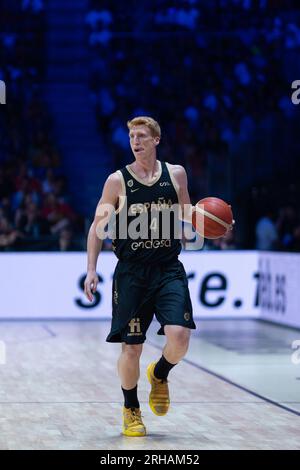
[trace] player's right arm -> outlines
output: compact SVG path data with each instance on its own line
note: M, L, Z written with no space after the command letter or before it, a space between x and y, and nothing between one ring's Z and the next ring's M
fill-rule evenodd
M87 242L87 274L84 285L84 292L89 301L93 301L93 293L96 292L97 285L99 281L96 271L98 257L102 247L103 241L101 236L113 212L117 205L120 196L122 192L122 186L120 177L116 171L108 177L104 185L102 194L96 209L94 219L89 230Z

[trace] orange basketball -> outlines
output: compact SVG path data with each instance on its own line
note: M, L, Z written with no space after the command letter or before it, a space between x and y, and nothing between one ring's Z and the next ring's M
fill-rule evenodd
M202 236L209 239L216 239L222 237L228 229L232 229L234 222L231 206L221 199L214 197L208 197L200 200L196 205L196 209L193 213L192 218L192 224L196 231Z

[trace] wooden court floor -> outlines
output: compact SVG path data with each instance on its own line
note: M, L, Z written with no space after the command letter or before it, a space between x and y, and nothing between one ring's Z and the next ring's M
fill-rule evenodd
M116 369L120 346L104 342L110 323L91 321L40 321L6 322L0 323L0 339L6 346L6 363L0 366L1 381L0 394L0 449L198 449L300 449L300 368L291 364L289 344L300 332L292 332L256 322L231 321L199 322L199 328L193 334L190 350L185 360L173 369L170 375L171 407L165 418L153 415L148 405L149 385L145 376L147 364L159 358L164 339L156 335L157 325L151 325L142 356L139 389L141 407L148 435L142 438L129 438L121 435L122 395Z

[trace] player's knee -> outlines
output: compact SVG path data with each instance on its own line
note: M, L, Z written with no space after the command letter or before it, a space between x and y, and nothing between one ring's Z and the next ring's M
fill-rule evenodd
M125 354L128 358L130 360L135 360L140 358L142 351L143 345L141 344L135 344L131 345L127 344L123 344L123 354Z
M186 351L189 345L190 331L188 328L177 326L170 326L166 332L168 339L172 344L176 345L176 348L182 350L182 351Z

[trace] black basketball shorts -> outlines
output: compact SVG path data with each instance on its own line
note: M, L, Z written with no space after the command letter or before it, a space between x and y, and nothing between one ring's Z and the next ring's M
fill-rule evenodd
M135 262L119 261L114 272L112 290L112 317L111 330L106 340L108 342L124 342L128 344L142 344L146 339L146 334L155 313L157 319L161 326L157 334L164 335L164 325L179 325L191 329L196 328L193 318L192 306L188 288L188 283L185 271L181 262L177 259L173 261L160 265L140 264Z

